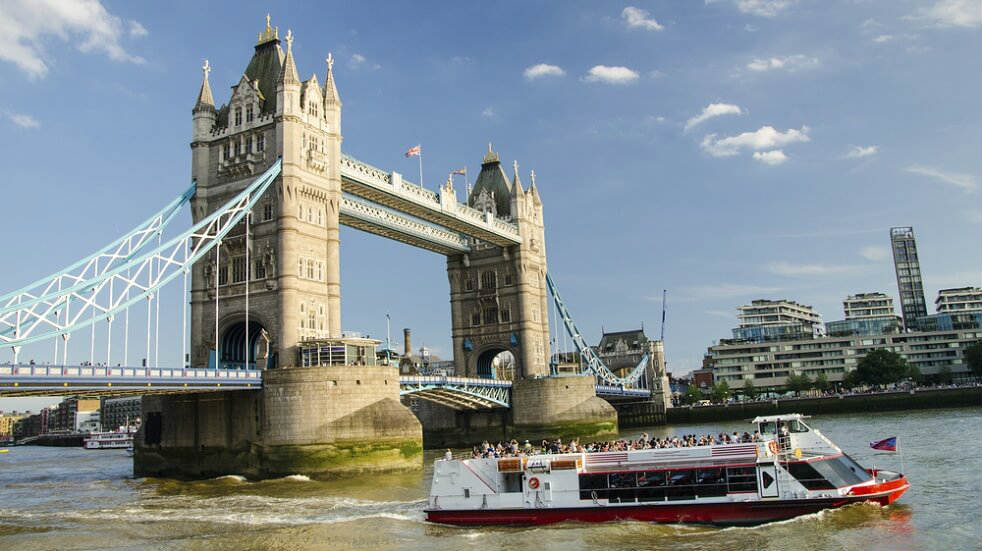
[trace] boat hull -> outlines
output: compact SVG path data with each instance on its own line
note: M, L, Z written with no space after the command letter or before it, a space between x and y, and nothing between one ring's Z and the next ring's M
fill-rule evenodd
M901 478L863 487L859 493L831 498L815 498L790 500L756 499L752 501L717 503L691 503L667 502L621 506L598 506L559 508L480 510L452 510L426 509L427 521L438 523L460 525L497 525L508 524L529 525L546 524L567 521L590 522L603 522L623 520L662 523L695 523L729 525L752 525L785 519L860 502L873 502L883 505L889 505L898 499L909 487L907 479Z

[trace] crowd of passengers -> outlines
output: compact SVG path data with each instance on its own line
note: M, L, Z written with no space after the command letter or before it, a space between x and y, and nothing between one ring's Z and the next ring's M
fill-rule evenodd
M636 440L621 440L594 442L583 444L576 440L566 443L559 439L553 441L542 440L540 447L535 447L527 439L521 444L515 439L494 444L485 441L479 446L473 447L471 458L493 458L530 456L542 454L615 452L650 449L692 447L756 442L760 441L760 433L756 431L752 434L744 431L742 435L737 432L730 434L725 433L700 435L692 434L670 437L651 437L645 432Z

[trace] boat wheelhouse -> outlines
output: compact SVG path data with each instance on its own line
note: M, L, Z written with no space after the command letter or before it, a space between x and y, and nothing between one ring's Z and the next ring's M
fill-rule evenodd
M757 441L699 446L645 449L610 452L551 454L516 457L436 461L426 514L429 521L452 524L541 524L567 520L602 521L625 519L672 523L757 524L869 500L885 505L895 502L910 486L901 473L863 468L817 430L808 426L799 414L760 417L752 421L759 433Z

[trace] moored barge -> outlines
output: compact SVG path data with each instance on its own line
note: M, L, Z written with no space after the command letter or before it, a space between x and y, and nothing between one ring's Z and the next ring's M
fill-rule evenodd
M595 522L627 519L664 523L706 523L730 525L759 524L869 500L886 506L899 498L910 486L903 473L864 468L814 428L809 427L799 414L759 417L753 420L759 433L758 441L704 446L646 449L612 452L551 454L522 457L436 460L426 516L430 522L464 525L515 524L542 524L569 520Z

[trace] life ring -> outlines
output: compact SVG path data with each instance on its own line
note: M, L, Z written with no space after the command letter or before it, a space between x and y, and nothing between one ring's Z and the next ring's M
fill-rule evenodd
M773 454L777 454L779 451L779 447L777 442L773 440L772 440L768 442L768 450Z
M533 490L538 489L540 485L540 481L537 477L533 477L528 480L528 487Z

